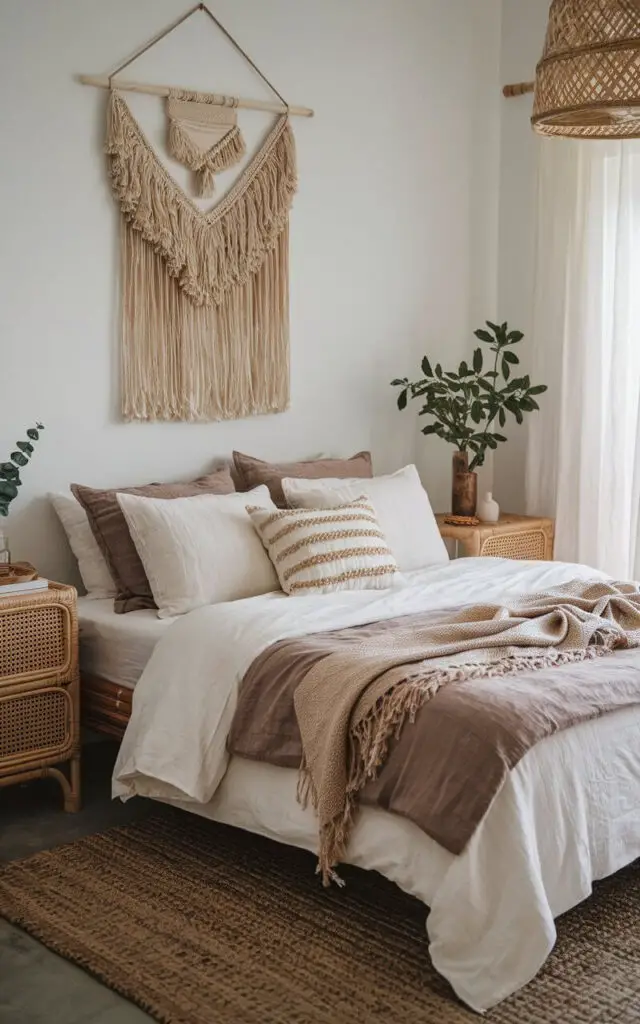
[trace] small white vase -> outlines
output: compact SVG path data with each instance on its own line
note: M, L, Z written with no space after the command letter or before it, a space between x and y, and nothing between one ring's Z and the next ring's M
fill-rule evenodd
M477 505L476 515L482 522L493 523L498 522L500 514L500 509L498 503L494 500L491 492L486 492Z

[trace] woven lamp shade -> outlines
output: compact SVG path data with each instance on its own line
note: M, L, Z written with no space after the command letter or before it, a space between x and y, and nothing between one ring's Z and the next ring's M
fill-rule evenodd
M532 123L536 131L546 135L601 139L640 137L640 0L552 0L543 57L537 68Z

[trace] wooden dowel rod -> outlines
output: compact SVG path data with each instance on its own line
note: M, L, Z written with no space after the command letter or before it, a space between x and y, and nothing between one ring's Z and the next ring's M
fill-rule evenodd
M169 86L151 84L115 79L111 83L108 76L83 75L77 75L77 80L83 84L106 89L112 86L119 91L136 92L164 97L168 96L171 90ZM313 109L297 106L286 106L280 103L225 96L216 94L216 101L221 105L234 105L240 108L280 113L288 113L295 116L312 117L314 113ZM181 87L172 87L178 89Z
M534 82L523 82L520 83L505 85L503 89L503 95L507 98L511 98L534 92L535 84Z

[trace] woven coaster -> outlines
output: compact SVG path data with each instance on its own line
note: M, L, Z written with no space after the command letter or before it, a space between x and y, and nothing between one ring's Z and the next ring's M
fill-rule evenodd
M445 524L457 526L476 526L480 524L480 519L475 516L467 517L468 516L446 515L444 519Z

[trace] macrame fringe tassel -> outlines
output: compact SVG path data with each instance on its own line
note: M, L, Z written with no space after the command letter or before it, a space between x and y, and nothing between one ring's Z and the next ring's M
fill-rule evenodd
M246 153L246 146L243 135L238 126L231 128L226 135L207 151L203 152L196 147L177 121L169 121L168 150L174 158L196 173L197 191L200 198L211 198L215 192L215 175L236 165Z
M215 421L285 411L289 403L288 284L288 229L282 231L275 249L269 253L258 273L244 286L230 290L220 306L195 306L167 271L165 263L123 217L121 229L123 273L122 342L122 415L125 420Z
M114 91L110 100L107 140L112 188L127 221L165 262L167 274L177 279L179 286L195 305L221 304L227 292L239 285L246 285L262 266L268 254L278 248L280 236L287 226L290 209L297 185L294 138L286 117L279 119L260 150L221 202L208 214L202 213L176 184L156 157L120 95Z

